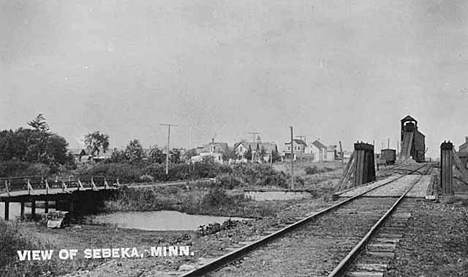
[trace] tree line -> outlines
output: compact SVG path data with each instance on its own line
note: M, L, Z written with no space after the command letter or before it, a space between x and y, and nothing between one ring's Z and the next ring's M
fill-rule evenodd
M61 136L50 131L50 129L43 115L40 113L37 117L27 123L30 128L19 128L15 130L4 130L0 131L0 161L6 162L40 163L49 166L52 171L56 171L62 166L74 167L74 158L68 151L68 142Z

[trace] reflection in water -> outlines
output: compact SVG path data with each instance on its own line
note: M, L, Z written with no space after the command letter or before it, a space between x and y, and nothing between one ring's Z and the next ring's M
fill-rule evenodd
M9 205L9 216L10 220L15 220L17 216L18 218L20 215L20 203L12 202ZM5 206L3 202L1 202L0 205L0 216L3 220L4 218L4 214ZM45 213L43 208L39 208L36 206L36 214L41 214ZM31 210L30 206L26 206L25 209L25 214L30 214ZM49 212L51 212L55 211L55 209L49 207ZM36 201L36 205L40 205L40 204L44 202L38 201Z
M111 214L99 215L94 218L92 222L100 223L115 224L119 227L124 228L161 231L174 230L197 230L200 225L206 225L212 223L221 223L229 219L236 220L246 220L242 218L236 218L199 215L191 215L175 211L154 211L152 212L118 212Z

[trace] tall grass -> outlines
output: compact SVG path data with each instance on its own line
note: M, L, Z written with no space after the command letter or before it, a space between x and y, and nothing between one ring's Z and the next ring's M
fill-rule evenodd
M173 210L190 214L196 214L226 216L251 217L273 216L279 211L275 206L268 203L259 204L252 200L244 198L244 195L231 195L227 194L226 190L220 187L213 187L208 190L204 190L192 189L188 191L184 187L171 186L169 187L157 187L141 188L123 187L119 189L119 193L112 200L105 202L105 212L126 211L150 211Z

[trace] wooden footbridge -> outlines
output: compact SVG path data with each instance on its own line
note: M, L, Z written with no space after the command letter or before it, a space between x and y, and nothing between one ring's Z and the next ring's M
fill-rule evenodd
M36 214L36 201L43 201L46 214L49 208L49 202L54 201L56 210L66 210L73 213L75 210L86 211L92 211L106 198L113 194L120 185L118 179L105 177L92 177L86 181L70 177L66 179L55 178L55 180L49 180L46 178L34 176L30 177L0 178L0 182L4 184L3 188L0 188L0 202L4 202L5 206L5 212L4 219L9 221L9 203L14 202L21 203L21 217L24 217L25 203L31 203L31 214Z

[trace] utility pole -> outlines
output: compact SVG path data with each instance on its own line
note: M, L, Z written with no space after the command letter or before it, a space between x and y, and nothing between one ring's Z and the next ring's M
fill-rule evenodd
M189 137L188 135L189 139L188 150L192 149L191 148L192 134L192 126L189 126Z
M253 143L256 145L255 143L256 139L256 135L262 134L259 132L250 132L248 133L253 135ZM255 161L254 156L255 158L256 149L257 149L255 146L255 149L252 149L252 164Z
M294 189L294 153L293 146L293 126L290 126L291 138L291 189Z
M341 161L343 167L344 165L344 156L342 148L342 144L340 140L339 143L340 149Z
M168 128L168 137L167 144L166 161L166 175L168 174L169 170L168 171L169 165L169 155L170 147L169 149L170 143L170 130L172 126L178 126L174 124L159 124L162 126L167 126Z

